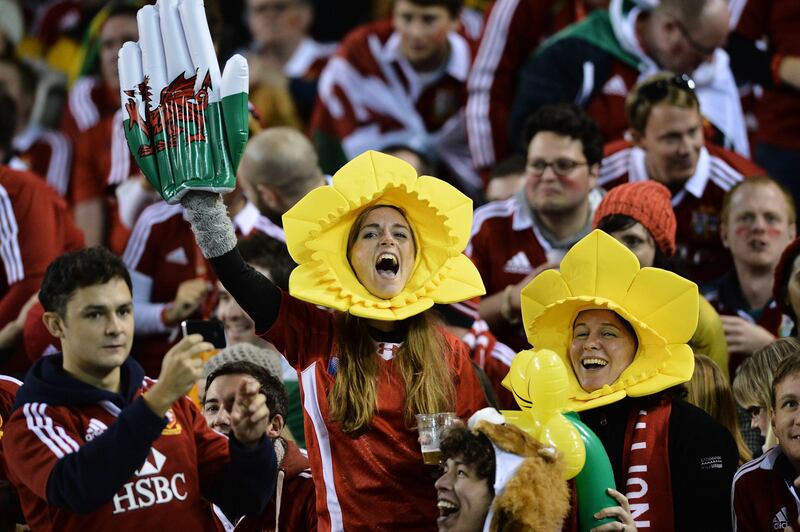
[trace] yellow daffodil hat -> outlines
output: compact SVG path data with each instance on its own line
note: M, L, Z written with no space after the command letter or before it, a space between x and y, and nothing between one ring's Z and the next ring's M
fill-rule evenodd
M475 266L463 253L469 238L472 222L472 201L448 183L430 176L419 176L411 165L398 158L374 151L367 151L350 161L334 175L332 185L315 188L282 216L289 253L298 265L291 274L289 282L290 293L299 299L362 317L388 321L401 320L422 312L437 303L451 303L466 300L485 293L484 285ZM403 291L392 299L383 299L373 295L361 284L351 267L347 255L347 241L351 226L362 211L376 205L396 206L403 210L414 234L416 249L414 269Z
M642 396L649 395L690 380L694 367L693 351L687 344L697 326L699 299L697 284L669 271L649 267L641 268L635 255L616 239L599 230L595 230L573 246L561 262L560 270L548 270L535 277L523 290L521 296L522 316L528 340L535 349L550 349L560 356L568 369L567 410L581 411L609 404L628 396ZM599 308L615 311L632 325L638 338L638 349L632 362L613 383L590 393L583 390L574 374L569 356L573 324L580 311Z

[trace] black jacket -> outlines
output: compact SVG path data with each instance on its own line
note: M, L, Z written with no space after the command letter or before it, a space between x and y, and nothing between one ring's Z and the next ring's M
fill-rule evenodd
M729 431L701 409L681 400L673 400L668 429L668 448L673 500L675 531L693 531L713 532L731 530L731 488L733 476L738 466L738 453L735 441ZM617 488L623 494L627 492L625 484L627 477L622 470L625 436L629 413L632 407L645 407L660 399L661 394L646 397L628 398L609 405L580 413L581 420L595 432L605 447L613 469ZM709 467L706 458L721 457L723 467Z

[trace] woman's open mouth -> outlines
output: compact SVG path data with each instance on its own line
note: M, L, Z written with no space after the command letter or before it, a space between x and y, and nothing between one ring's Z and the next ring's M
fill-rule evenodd
M376 261L375 267L378 274L381 277L389 279L393 279L397 276L399 269L399 261L397 257L390 253L382 253Z
M590 371L595 370L599 370L604 368L608 365L608 361L600 358L592 357L588 357L581 360L581 364L583 368Z

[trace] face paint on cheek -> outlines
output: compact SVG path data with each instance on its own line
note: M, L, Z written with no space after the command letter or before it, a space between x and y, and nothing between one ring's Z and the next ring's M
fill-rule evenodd
M781 228L771 227L767 229L766 233L768 237L775 238L780 237L783 235L783 231Z
M559 180L564 187L570 190L579 190L582 186L581 182L573 177L566 175L558 175Z
M752 230L749 226L743 225L741 225L736 227L735 232L736 236L740 238L745 238L749 236L752 232Z

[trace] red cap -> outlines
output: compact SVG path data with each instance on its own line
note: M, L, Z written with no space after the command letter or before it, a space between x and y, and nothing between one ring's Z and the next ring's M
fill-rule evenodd
M597 227L602 219L608 216L618 214L629 216L644 226L652 236L661 252L667 256L672 256L676 250L676 220L671 201L671 193L664 185L651 180L624 184L612 189L603 199L596 210L593 221L593 227Z

